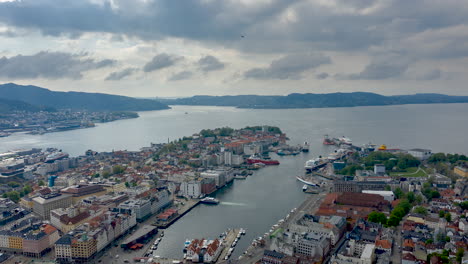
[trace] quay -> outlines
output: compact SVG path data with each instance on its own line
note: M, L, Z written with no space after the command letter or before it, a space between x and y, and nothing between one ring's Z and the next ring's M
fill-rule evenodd
M233 244L237 237L240 232L240 229L232 229L231 231L230 229L223 243L224 247L217 260L216 263L223 263L225 260L226 256L228 256L230 255L229 251L231 247L232 243Z
M155 226L159 228L160 229L166 229L187 213L200 204L200 200L189 200L185 202L182 208L178 209L178 214L172 218L167 221L156 220L153 224Z

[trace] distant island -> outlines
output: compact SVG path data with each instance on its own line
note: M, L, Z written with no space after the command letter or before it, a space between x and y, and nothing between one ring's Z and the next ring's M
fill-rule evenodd
M295 93L284 96L241 95L231 96L202 96L204 95L175 99L156 99L160 102L169 105L229 106L240 108L263 109L279 109L302 108L350 107L363 106L380 106L391 105L414 104L458 103L468 103L468 96L451 96L447 95L430 93L424 94L385 96L373 93L363 92L353 92L351 93L341 93L315 94L309 93L303 94Z
M19 85L12 83L0 85L0 99L11 100L8 102L0 102L0 111L6 111L10 109L17 110L23 110L28 111L37 108L43 108L68 109L79 111L134 111L143 111L169 109L167 105L158 101L147 99L139 99L123 96L98 93L72 92L58 92L35 86L28 85L28 86Z

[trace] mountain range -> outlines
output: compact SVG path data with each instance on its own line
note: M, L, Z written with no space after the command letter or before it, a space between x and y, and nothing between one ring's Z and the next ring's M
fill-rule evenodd
M19 101L23 103L24 110L32 109L31 106L36 107L48 107L58 109L68 109L94 111L140 111L170 109L167 105L158 101L147 99L139 99L123 96L98 93L72 92L61 92L53 91L43 88L31 85L25 86L12 83L0 85L0 99L3 99L16 101L16 107L20 107ZM8 110L11 106L11 101L8 108L4 101L4 108Z
M284 96L239 95L233 96L195 96L186 98L172 99L156 99L161 102L170 105L230 106L240 108L267 109L307 108L343 107L366 106L398 105L405 104L424 104L447 103L468 103L468 96L452 96L440 94L424 94L404 95L386 96L373 93L363 92L354 92L350 93L340 93L318 94L307 93L303 94L295 93Z

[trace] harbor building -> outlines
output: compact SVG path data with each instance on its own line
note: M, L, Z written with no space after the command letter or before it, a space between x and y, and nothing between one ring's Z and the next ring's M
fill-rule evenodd
M408 150L408 154L409 154L416 158L421 160L425 160L429 158L432 154L431 150L427 149L423 149L415 148L416 149L412 149Z

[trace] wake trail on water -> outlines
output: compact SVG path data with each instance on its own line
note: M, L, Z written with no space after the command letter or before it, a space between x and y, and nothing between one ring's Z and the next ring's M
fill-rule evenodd
M227 202L222 202L219 204L223 205L238 206L247 206L247 204L243 203Z

